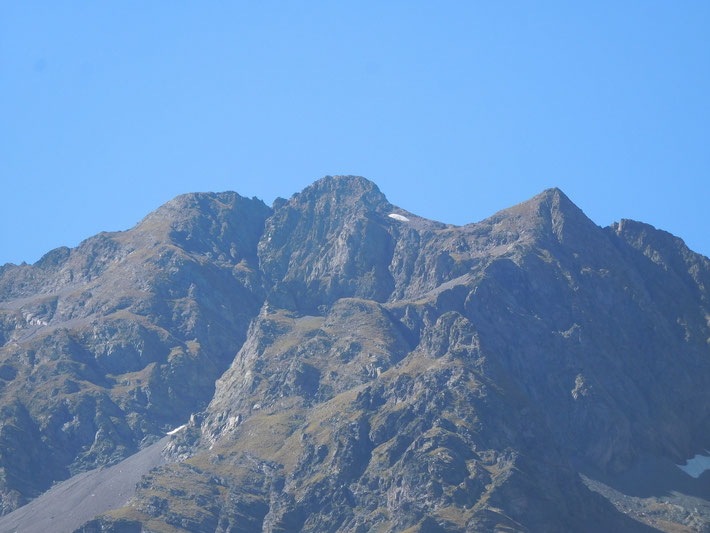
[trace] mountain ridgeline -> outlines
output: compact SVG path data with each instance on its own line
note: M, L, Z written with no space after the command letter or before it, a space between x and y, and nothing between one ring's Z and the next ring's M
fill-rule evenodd
M98 234L73 249L54 249L33 265L0 266L0 509L7 514L46 492L53 484L89 469L116 464L173 432L164 453L167 463L148 472L119 506L81 525L77 531L254 532L675 531L710 531L710 471L693 478L675 466L710 448L710 260L689 250L680 239L640 222L624 220L604 229L596 225L557 188L472 225L454 226L427 220L390 204L374 183L356 176L328 176L272 207L232 192L181 195L153 212L129 231Z

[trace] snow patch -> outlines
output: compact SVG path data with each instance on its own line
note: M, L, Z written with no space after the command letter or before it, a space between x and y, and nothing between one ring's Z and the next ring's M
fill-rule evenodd
M699 454L688 460L685 465L675 465L691 476L697 478L704 472L710 469L710 455L701 455Z
M168 435L173 435L177 433L187 427L187 424L184 424L166 433Z
M399 221L407 222L411 221L408 218L402 215L394 213L392 213L388 215L389 217Z

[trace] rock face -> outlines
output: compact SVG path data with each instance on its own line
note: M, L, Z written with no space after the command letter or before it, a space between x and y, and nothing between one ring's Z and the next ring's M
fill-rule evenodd
M11 510L74 472L118 461L186 420L192 412L207 404L213 395L215 380L225 371L244 340L249 323L260 308L265 294L258 269L257 244L271 210L260 201L245 199L234 193L184 195L166 204L127 232L100 234L81 243L75 250L61 248L48 253L33 266L5 266L0 273L0 417L0 495L3 512Z
M144 477L129 505L84 525L83 531L337 532L596 531L710 530L708 494L694 493L667 512L649 494L637 495L639 465L677 465L710 447L710 260L688 250L679 238L629 219L604 229L595 225L560 190L552 189L481 222L459 227L426 220L391 205L374 184L360 177L327 177L271 208L233 193L184 195L163 206L127 232L95 236L73 250L57 249L32 266L4 266L0 272L0 456L2 505L6 513L76 471L117 461L190 419L167 448L174 461Z

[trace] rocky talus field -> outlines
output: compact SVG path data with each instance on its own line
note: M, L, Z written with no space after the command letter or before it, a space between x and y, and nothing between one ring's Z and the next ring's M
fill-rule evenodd
M389 203L374 183L356 176L327 176L287 200L278 198L271 207L233 192L185 194L165 204L128 231L98 234L72 249L54 249L34 264L0 266L0 514L0 532L346 532L710 532L710 401L710 260L689 250L681 239L644 223L623 219L609 227L599 227L556 188L476 223L458 226L427 220ZM94 498L91 505L69 504Z

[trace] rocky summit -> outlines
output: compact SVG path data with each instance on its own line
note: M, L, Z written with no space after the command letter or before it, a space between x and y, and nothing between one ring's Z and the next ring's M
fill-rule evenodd
M710 343L710 260L689 250L680 239L641 222L624 220L602 229L556 188L475 224L456 226L428 220L390 204L374 183L356 176L329 176L271 207L233 192L186 194L166 203L128 231L98 234L75 247L54 249L33 265L0 266L0 510L0 531L163 532L595 532L710 531Z

